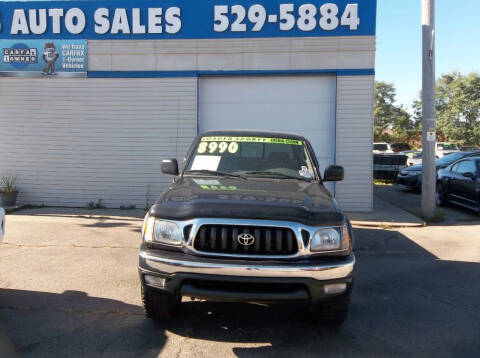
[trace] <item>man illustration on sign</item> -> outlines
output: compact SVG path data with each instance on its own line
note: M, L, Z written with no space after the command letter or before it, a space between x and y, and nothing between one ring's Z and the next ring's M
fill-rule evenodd
M47 75L54 75L55 73L55 63L59 56L59 55L53 42L48 42L50 43L45 43L44 50L42 58L46 63L46 67L42 69L42 74Z

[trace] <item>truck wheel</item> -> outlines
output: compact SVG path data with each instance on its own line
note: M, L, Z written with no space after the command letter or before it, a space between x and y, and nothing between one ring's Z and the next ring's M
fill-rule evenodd
M324 301L314 302L313 305L313 313L314 321L320 325L331 326L339 326L346 320L349 310L350 294L338 297L329 299Z
M180 307L181 299L180 295L173 295L163 292L154 290L142 285L141 288L141 294L144 311L147 316L152 319L156 321L161 321L170 319L174 317L178 312Z

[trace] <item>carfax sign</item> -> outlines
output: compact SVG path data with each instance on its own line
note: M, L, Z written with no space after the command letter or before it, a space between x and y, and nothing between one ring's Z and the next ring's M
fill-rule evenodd
M87 73L87 42L84 40L57 40L46 39L42 40L0 40L0 47L2 52L2 56L0 60L0 77L86 77Z
M375 34L376 0L194 0L165 0L161 1L143 0L134 0L74 1L0 1L0 39L37 39L41 38L56 39L185 39L220 38L350 36L366 36Z

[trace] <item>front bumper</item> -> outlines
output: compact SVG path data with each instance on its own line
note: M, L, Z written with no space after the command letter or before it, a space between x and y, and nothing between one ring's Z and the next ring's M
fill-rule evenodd
M421 183L422 183L421 179L421 175L405 176L399 174L396 181L397 185L402 186L400 187L412 188L416 189L421 187Z
M177 292L184 296L223 301L273 301L307 299L318 300L333 296L327 293L325 287L334 284L344 284L345 289L341 294L347 293L351 290L355 261L355 256L352 254L345 258L340 257L332 259L323 258L297 261L258 261L219 259L195 256L182 253L146 249L142 246L139 257L139 271L142 284L148 285L145 280L146 275L162 278L163 285L153 287L164 291Z

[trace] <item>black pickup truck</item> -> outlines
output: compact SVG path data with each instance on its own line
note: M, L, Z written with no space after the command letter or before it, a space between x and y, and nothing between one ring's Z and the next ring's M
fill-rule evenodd
M145 218L142 230L142 242L139 253L139 267L142 299L146 315L157 320L170 318L179 310L182 296L215 301L277 302L307 300L311 302L312 311L317 322L329 325L340 325L347 317L355 263L352 227L323 182L343 180L343 167L329 166L322 177L311 144L303 137L284 133L241 131L216 131L205 133L195 139L180 171L176 159L162 161L162 172L175 176L174 181L150 209Z

